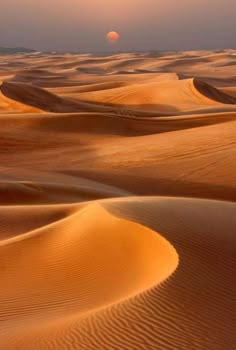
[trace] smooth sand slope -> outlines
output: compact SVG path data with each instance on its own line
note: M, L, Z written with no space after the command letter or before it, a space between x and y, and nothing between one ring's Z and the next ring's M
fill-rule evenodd
M33 54L1 56L0 61L0 268L0 345L5 350L142 350L230 350L234 348L236 340L233 324L235 315L236 211L236 77L235 73L236 53L231 50L150 54L82 55Z

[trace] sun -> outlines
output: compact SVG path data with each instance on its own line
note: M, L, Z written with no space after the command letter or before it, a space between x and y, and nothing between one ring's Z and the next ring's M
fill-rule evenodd
M120 37L119 33L115 31L110 31L112 32L107 33L106 37L108 42L113 44L117 42L118 41Z

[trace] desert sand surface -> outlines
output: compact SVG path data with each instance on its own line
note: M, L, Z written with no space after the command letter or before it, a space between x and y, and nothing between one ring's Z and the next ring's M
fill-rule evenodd
M0 306L0 349L9 350L231 350L235 348L236 336L233 325L235 320L236 200L236 51L232 50L86 55L30 53L0 56Z

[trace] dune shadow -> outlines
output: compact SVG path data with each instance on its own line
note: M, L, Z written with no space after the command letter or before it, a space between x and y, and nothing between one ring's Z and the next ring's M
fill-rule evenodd
M134 169L133 173L129 172L111 171L108 173L93 170L89 171L83 170L82 169L77 171L71 170L62 173L75 176L82 176L91 180L96 180L102 183L108 184L111 186L119 187L137 196L160 196L183 197L208 199L236 201L236 187L228 185L220 185L204 183L202 181L196 182L185 180L176 180L165 178L138 175L138 170Z

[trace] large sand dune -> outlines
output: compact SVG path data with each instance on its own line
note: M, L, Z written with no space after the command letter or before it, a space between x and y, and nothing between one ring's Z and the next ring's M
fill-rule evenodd
M132 350L230 350L235 347L236 339L234 330L236 245L235 241L236 223L236 77L235 73L236 53L232 50L171 53L95 55L20 54L0 57L0 246L0 345L5 350Z

